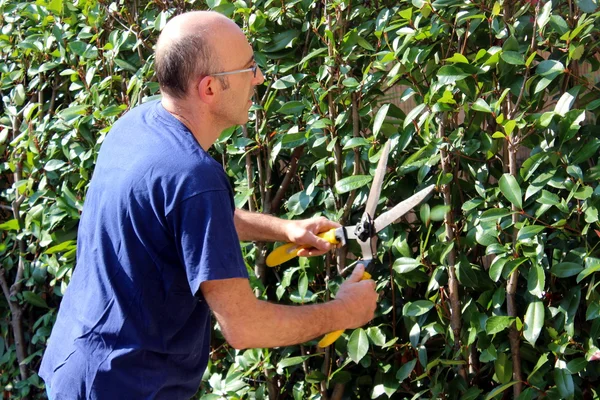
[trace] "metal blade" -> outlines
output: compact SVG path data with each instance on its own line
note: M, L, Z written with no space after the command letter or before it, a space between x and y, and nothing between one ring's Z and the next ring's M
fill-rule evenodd
M376 232L380 231L384 228L392 223L400 217L405 214L419 204L435 189L435 185L431 185L424 189L423 189L414 195L398 204L375 219L374 223Z
M355 233L356 227L356 225L352 225L354 226L350 226L344 227L346 231L346 238L356 240L357 238Z
M376 210L380 195L385 174L390 147L390 143L391 142L387 141L382 151L375 174L367 201L365 212L372 218L373 218Z

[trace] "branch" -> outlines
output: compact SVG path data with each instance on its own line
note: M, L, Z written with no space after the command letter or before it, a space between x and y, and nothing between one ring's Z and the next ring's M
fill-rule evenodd
M461 348L461 305L458 290L458 280L456 276L455 266L456 260L456 249L453 248L448 255L448 270L449 278L448 285L451 309L451 318L450 323L454 338L454 350L455 354L459 353ZM449 207L444 219L447 242L454 242L455 240L453 215L451 194L449 184L442 185L442 190L444 201L444 205ZM441 151L441 160L442 168L445 173L452 173L447 151L443 148ZM447 114L443 112L438 134L441 140L445 139L445 127ZM458 365L458 372L463 379L467 382L467 372L463 365Z
M511 351L513 367L513 379L518 382L513 386L513 393L515 399L521 394L522 390L521 357L520 359L520 334L516 327L516 322L514 322L509 329L509 339ZM508 279L507 286L507 307L508 315L512 317L517 317L516 293L519 274L518 269L515 269ZM517 177L517 160L516 156L517 150L510 140L507 141L509 164L509 173L513 176ZM513 215L512 214L513 226L513 249L515 248L518 230L516 226L519 220L519 211L515 205L512 205Z
M0 285L7 301L8 302L11 314L11 323L15 344L21 379L21 381L26 381L29 377L27 367L23 362L27 357L24 334L22 327L22 315L23 311L21 306L17 302L12 300L13 296L7 282L4 268L0 268Z
M282 200L292 180L295 175L298 168L298 162L304 151L304 144L302 146L295 148L292 154L288 169L284 178L271 203L271 208L272 212L278 212Z
M251 197L248 202L249 204L249 211L255 212L255 203L254 188L254 184L253 175L254 175L252 162L252 158L250 152L246 152L245 159L246 164L247 186L252 193ZM242 127L243 135L244 138L248 138L248 131L247 126L245 123Z

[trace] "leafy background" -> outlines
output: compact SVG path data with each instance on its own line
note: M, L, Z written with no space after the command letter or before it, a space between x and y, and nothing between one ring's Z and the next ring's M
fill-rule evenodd
M154 1L42 0L27 2L0 0L1 181L0 228L0 385L6 398L45 398L43 383L36 374L64 290L74 268L77 226L98 149L114 121L127 110L158 95L152 50L160 31L170 16L193 9L213 9L233 18L245 30L267 79L258 89L249 124L224 131L212 150L235 186L237 206L290 219L322 215L349 225L360 216L382 145L389 139L392 149L379 212L430 184L438 185L435 197L381 233L375 276L380 297L376 318L368 326L348 332L330 348L317 350L316 341L284 348L237 351L227 346L215 325L211 359L197 397L254 399L431 398L491 399L496 398L598 398L599 375L600 297L596 281L600 269L598 209L600 205L598 151L600 145L598 79L600 35L597 0L565 1L335 1ZM355 245L324 257L294 260L275 270L264 267L271 244L246 242L242 247L257 297L288 304L320 303L332 297L342 280L342 272L360 253Z

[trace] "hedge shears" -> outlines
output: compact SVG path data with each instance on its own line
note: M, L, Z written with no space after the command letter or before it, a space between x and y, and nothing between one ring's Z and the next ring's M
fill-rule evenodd
M344 226L321 233L317 235L330 243L342 246L346 245L349 240L356 240L360 246L363 258L360 262L366 268L361 280L370 279L371 275L367 270L372 261L376 256L377 233L422 202L434 189L436 185L431 185L393 207L376 218L374 216L379 200L385 174L390 147L390 143L386 142L381 154L367 201L366 207L359 223L353 226ZM279 265L297 256L299 250L309 246L302 246L293 243L289 243L276 248L266 259L267 266L271 267ZM328 334L318 343L319 347L326 347L335 342L342 334L344 330L339 330Z

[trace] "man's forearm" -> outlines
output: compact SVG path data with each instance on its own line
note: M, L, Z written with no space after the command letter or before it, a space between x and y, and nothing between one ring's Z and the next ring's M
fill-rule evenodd
M276 347L302 343L333 331L361 326L372 318L376 303L375 283L371 280L362 280L364 266L358 265L350 276L340 287L334 300L323 304L299 306L278 305L259 300L255 297L247 279L239 278L206 281L201 284L201 292L215 315L228 342L236 348L269 347Z
M305 306L290 306L274 304L264 301L256 300L255 310L248 310L235 325L229 326L221 326L225 336L233 347L240 349L250 348L281 347L306 342L333 331L346 328L346 326L339 316L345 315L338 308L342 305L335 302L330 302L322 304Z
M287 241L286 230L286 225L288 221L270 215L258 213L254 213L236 208L234 216L234 222L238 236L241 241Z

